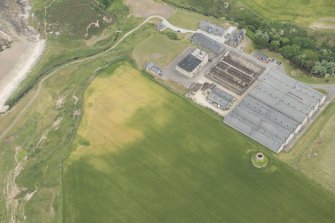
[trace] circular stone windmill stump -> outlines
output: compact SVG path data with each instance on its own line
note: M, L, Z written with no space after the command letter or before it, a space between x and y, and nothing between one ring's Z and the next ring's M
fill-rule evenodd
M269 158L264 154L260 152L259 152L255 154L251 157L251 160L254 167L259 168L263 168L267 166L269 161Z
M264 154L260 152L256 154L256 157L257 161L263 161L264 159Z

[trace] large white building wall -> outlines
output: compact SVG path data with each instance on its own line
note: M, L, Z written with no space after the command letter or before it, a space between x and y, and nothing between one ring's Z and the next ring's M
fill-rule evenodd
M294 132L296 134L302 129L302 125L300 125L302 124L298 125Z
M284 148L284 145L282 145L276 153L280 153Z
M202 61L201 66L202 66L208 63L209 59L209 57L207 53L197 48L197 49L194 50L191 55L192 55Z
M322 105L325 101L326 100L326 96L323 96L320 102L320 105Z
M307 116L303 121L301 125L303 126L301 127L305 126L306 122L307 124L308 118Z
M290 141L294 138L294 133L292 133L288 138L285 143L284 146L288 145Z
M197 69L196 69L192 72L187 72L187 71L183 69L178 66L176 66L176 70L183 75L189 78L192 78L194 76L195 72Z

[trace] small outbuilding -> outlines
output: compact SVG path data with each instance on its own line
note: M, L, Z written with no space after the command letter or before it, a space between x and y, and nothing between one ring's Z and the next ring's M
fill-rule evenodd
M264 62L265 63L269 63L270 62L270 58L264 54L258 51L256 52L255 52L254 56L258 59Z
M156 66L153 62L149 62L144 65L145 70L153 74L158 76L162 76L163 75L163 71L160 67Z

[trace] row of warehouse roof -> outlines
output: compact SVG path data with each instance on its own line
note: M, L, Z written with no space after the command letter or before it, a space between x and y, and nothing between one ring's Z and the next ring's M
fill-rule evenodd
M233 96L224 91L217 87L215 87L215 88L211 90L207 97L207 99L210 103L215 104L216 104L218 108L225 110L228 110L233 104L236 100L237 99Z
M257 84L234 110L225 118L224 122L262 144L275 152L280 152L300 130L311 116L315 113L319 106L324 103L326 96L315 90L275 70L271 71L260 76Z

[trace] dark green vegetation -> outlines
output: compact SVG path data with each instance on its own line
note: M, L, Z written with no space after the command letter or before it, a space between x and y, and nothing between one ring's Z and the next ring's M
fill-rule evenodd
M214 16L218 18L224 17L232 21L236 22L242 27L246 29L249 37L254 40L257 46L261 48L268 48L274 51L279 52L287 59L288 59L295 65L317 76L323 77L328 76L335 75L335 51L333 33L319 32L314 32L304 27L299 26L295 24L286 22L268 19L244 7L240 1L230 1L229 7L225 8L222 0L210 0L206 1L194 0L187 0L183 1L177 0L164 0L167 2L208 15ZM299 12L299 6L297 5L297 9ZM331 3L328 7L332 7Z
M202 111L186 100L157 85L153 81L129 68L123 66L114 73L106 70L106 76L96 79L86 93L85 102L85 114L78 133L91 142L91 146L79 146L76 142L72 145L76 148L65 165L64 186L64 222L210 222L334 222L335 218L334 208L335 204L334 197L271 156L272 161L271 166L261 170L252 167L250 156L263 148L222 123L220 119ZM137 91L137 89L147 89L144 91ZM106 98L110 103L106 104Z

